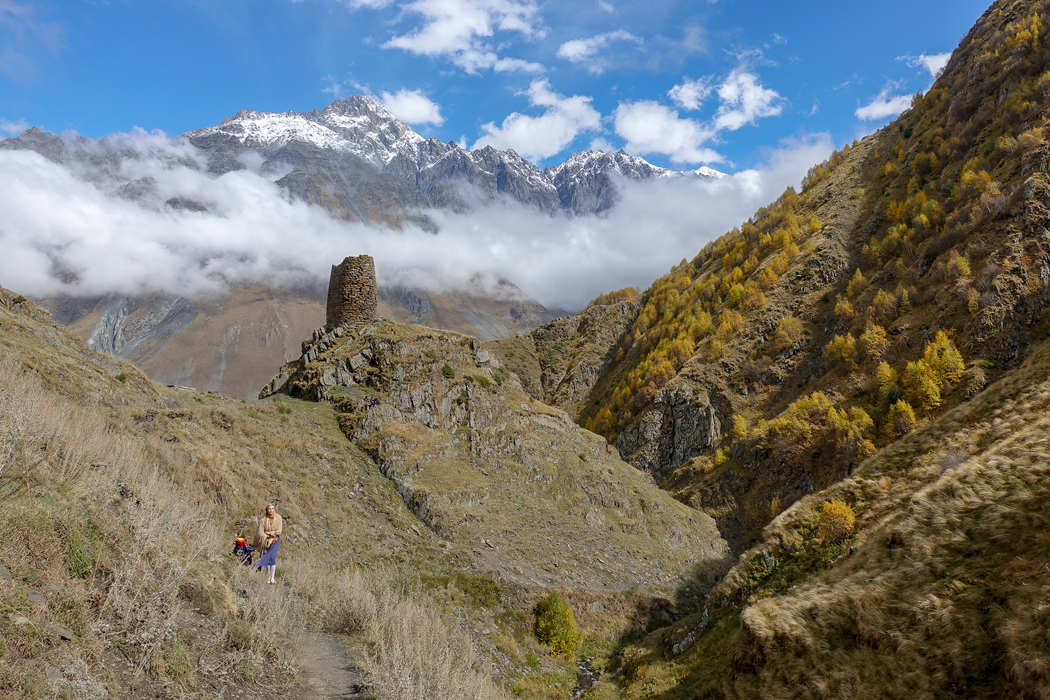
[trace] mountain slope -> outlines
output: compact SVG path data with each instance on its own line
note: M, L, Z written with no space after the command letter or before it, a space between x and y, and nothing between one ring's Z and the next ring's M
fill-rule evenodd
M711 513L735 548L745 548L772 516L802 496L847 476L868 454L970 396L1024 359L1028 344L1046 329L1045 298L1049 273L1046 116L1048 100L1041 3L997 3L960 46L931 90L891 125L837 153L811 170L800 193L789 188L779 199L656 282L644 295L640 312L620 341L603 351L617 358L590 385L576 419L610 438L629 462L658 476L680 498Z
M1046 299L1050 266L1050 210L1048 154L1050 4L1042 0L1000 0L979 19L929 93L918 96L896 122L813 168L800 193L791 191L648 289L636 321L613 351L619 359L593 384L580 419L608 434L631 461L656 473L669 491L715 517L724 535L740 553L739 562L713 590L702 610L627 647L613 660L616 678L604 692L627 698L1050 698L1045 597L1050 590L1046 551L1048 359Z

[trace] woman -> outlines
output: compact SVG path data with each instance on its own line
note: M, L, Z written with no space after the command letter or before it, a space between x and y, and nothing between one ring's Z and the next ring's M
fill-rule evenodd
M281 535L283 527L283 521L281 516L277 514L275 505L271 503L266 506L264 515L260 520L253 545L263 553L256 564L256 568L267 568L270 575L269 584L275 584L276 556L279 549Z

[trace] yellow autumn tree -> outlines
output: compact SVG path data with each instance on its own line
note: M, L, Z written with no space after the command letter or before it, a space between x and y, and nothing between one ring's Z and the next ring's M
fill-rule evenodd
M831 543L840 541L851 535L854 531L856 518L853 509L842 500L837 499L825 502L818 520L818 531L822 539L826 542Z
M778 322L778 327L774 337L774 344L777 350L781 351L793 345L803 338L803 325L800 319L793 317L783 317Z

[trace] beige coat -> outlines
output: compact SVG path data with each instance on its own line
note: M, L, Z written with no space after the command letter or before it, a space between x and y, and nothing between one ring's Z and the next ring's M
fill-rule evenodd
M265 551L269 546L274 541L281 535L283 527L283 520L280 514L275 513L272 518L268 518L264 513L259 522L258 528L253 541L253 547L261 551Z

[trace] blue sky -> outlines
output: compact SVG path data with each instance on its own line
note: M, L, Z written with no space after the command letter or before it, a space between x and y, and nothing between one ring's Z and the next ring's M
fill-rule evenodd
M786 141L827 133L836 147L887 122L917 90L929 88L935 71L988 5L985 0L884 0L880 2L750 2L742 0L675 1L393 0L0 0L0 136L12 135L28 125L98 137L139 128L175 134L216 123L240 109L307 111L325 106L336 96L373 93L424 135L466 144L513 148L540 165L555 164L572 151L591 147L624 148L657 164L682 170L707 165L729 172L753 167Z

